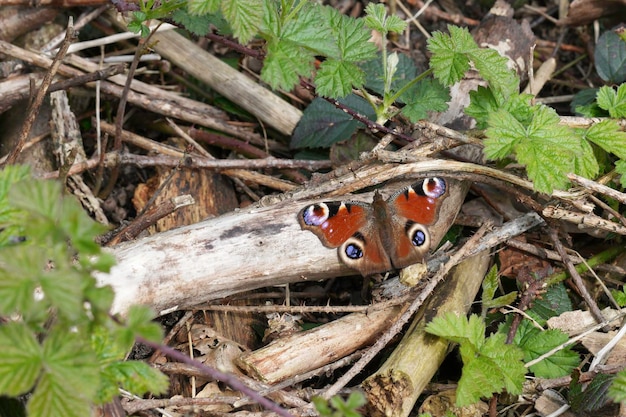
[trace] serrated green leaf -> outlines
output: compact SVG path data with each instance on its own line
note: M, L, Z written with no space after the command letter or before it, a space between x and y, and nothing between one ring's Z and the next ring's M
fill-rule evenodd
M71 329L54 326L43 343L43 360L46 374L50 376L50 383L57 383L67 391L73 391L75 395L88 401L94 400L99 383L99 371L97 359L90 347L90 340L82 335L68 331Z
M194 15L199 16L216 13L219 9L221 1L219 0L189 0L187 3L187 8L190 14ZM186 28L189 29L189 27Z
M360 88L363 84L365 80L365 76L361 69L355 64L345 61L329 59L321 64L315 78L316 88L318 94L322 96L342 98L351 93L353 87Z
M76 250L85 255L95 255L101 252L101 248L95 241L95 237L107 231L106 227L98 223L88 216L76 200L69 198L64 198L62 204L63 216L60 217L59 225L70 239Z
M621 370L623 371L618 372L608 391L608 396L616 402L622 402L626 401L626 370Z
M528 177L533 181L535 190L550 195L555 188L560 189L566 188L569 182L565 176L568 173L574 171L574 165L571 152L564 149L554 149L554 147L545 146L537 144L527 144L516 147L517 153L517 160L526 166Z
M402 33L405 29L407 25L402 19L395 15L387 16L386 10L384 5L379 3L380 4L369 3L365 10L366 14L365 23L368 27L379 32L385 37L389 32L398 33Z
M58 182L29 179L15 184L10 190L8 198L11 205L47 219L56 220L62 212L62 202L60 196L62 195L61 186Z
M479 48L471 51L468 55L481 76L485 79L494 90L499 92L504 97L508 97L519 91L519 79L515 74L507 65L508 59L502 56L495 50L488 48Z
M528 362L537 358L556 347L568 341L568 335L557 329L542 331L533 326L528 320L524 320L520 325L514 339L514 343L520 347L524 353L524 361ZM563 376L569 375L571 371L579 365L580 361L579 356L568 347L561 350L534 365L529 368L537 377L548 378L557 378Z
M129 308L125 327L119 330L117 336L117 341L128 350L132 346L136 337L140 336L149 341L160 342L163 337L161 326L151 321L155 316L154 312L147 306L138 305L134 305Z
M160 394L165 392L169 385L169 378L162 373L143 362L137 361L130 361L120 362L122 361L113 363L106 368L106 372L112 386L120 384L127 390L136 395L141 396L149 392L153 394Z
M586 131L585 138L599 146L607 152L612 153L619 157L621 159L626 159L626 132L622 132L617 122L613 120L607 119L593 125ZM625 103L625 110L626 108L626 101Z
M54 307L56 307L57 313L64 318L66 318L71 322L77 322L84 313L83 306L83 294L81 286L82 277L77 271L65 269L63 270L54 270L42 275L39 281L42 291L47 302Z
M491 360L482 356L479 356L468 363L464 363L462 375L459 380L456 395L456 405L460 407L477 403L483 397L490 396L494 393L502 391L503 386L503 381L498 376L500 371Z
M331 58L340 59L342 54L334 36L327 36L334 32L330 25L330 17L329 13L337 11L329 7L322 7L306 2L297 13L297 17L285 23L282 32L277 33L278 41L287 42L313 52L318 55L325 56ZM327 35L321 36L322 33Z
M529 315L542 326L544 326L548 319L559 315L565 312L573 310L573 306L563 283L558 283L558 284L550 286L545 293L534 301L531 309L526 312Z
M195 15L191 13L184 9L177 9L172 15L172 20L177 23L185 27L189 31L193 33L198 36L204 36L208 34L210 30L210 20L205 14Z
M27 405L28 414L31 416L44 417L82 417L91 415L91 403L88 399L81 395L81 391L75 391L71 389L65 384L63 380L52 374L46 373L41 378L38 383L37 387Z
M509 112L503 109L490 114L488 121L489 128L485 132L487 138L484 142L485 147L484 152L486 157L490 159L502 159L512 154L517 145L521 143L526 137L526 130L522 124Z
M483 280L482 285L482 291L481 302L484 310L484 303L490 301L494 298L495 294L499 287L498 273L498 269L497 265L493 265Z
M261 74L261 78L266 82L274 89L291 89L298 81L300 76L308 76L312 69L312 64L314 59L313 55L288 42L269 42L266 56Z
M44 249L37 247L18 246L5 248L0 251L0 314L7 315L18 313L28 315L35 308L34 306L37 302L33 295L36 289L39 284L39 280L48 261L47 253Z
M238 39L241 44L247 44L258 32L263 20L263 10L264 12L263 2L255 0L229 0L227 1L221 1L221 11L233 30L234 36Z
M426 332L439 336L457 343L468 344L472 346L474 350L479 350L484 342L485 325L479 317L471 314L468 320L465 316L460 317L452 312L448 312L442 316L435 317L426 327Z
M336 9L329 7L323 8L328 14L332 36L335 41L339 51L341 59L351 62L356 63L372 59L376 56L377 50L375 45L369 41L371 34L365 27L363 19L354 19L340 13Z
M338 109L322 98L317 98L305 109L304 113L292 135L291 147L296 149L308 147L329 147L338 142L349 139L356 130L361 124L346 113ZM338 99L339 102L361 114L363 114L370 119L375 119L375 113L371 106L363 99L352 94L343 99Z
M401 96L402 101L406 102L406 106L402 109L402 113L409 118L411 122L417 122L428 117L428 112L433 111L441 112L447 110L450 97L448 89L444 87L437 81L433 79L426 79L418 83L406 93Z
M32 332L25 324L21 323L9 322L0 326L0 350L1 354L0 365L0 395L16 396L28 392L34 385L42 369L42 355L40 346Z
M581 150L580 155L574 159L574 172L578 175L589 178L594 178L599 172L600 168L592 146L585 140L581 138L580 144Z
M618 95L618 92L626 90L625 83L616 91L607 85L602 87L598 90L596 99L599 107L607 111L611 117L623 117L626 112L626 99L623 93Z
M506 344L506 336L500 333L496 333L487 338L483 347L479 353L492 360L499 370L498 378L501 378L504 388L508 393L513 395L522 393L523 384L525 379L526 370L522 361L524 354L522 350L518 346L511 344Z
M435 32L432 37L428 42L428 49L433 54L431 60L430 64L436 78L439 79L444 86L449 86L461 80L469 68L469 61L468 54L476 50L478 47L467 30L453 26L447 26L451 35L446 35L440 32Z

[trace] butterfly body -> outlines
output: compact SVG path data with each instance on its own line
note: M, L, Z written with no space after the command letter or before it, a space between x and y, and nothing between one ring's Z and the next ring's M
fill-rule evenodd
M402 268L422 260L431 247L430 235L427 227L436 221L441 202L445 196L447 189L445 180L437 177L425 179L399 191L386 200L377 191L371 204L354 201L344 202L340 201L324 202L310 205L301 210L297 217L301 227L314 233L327 248L338 248L339 258L348 266L359 271L364 276L397 268Z

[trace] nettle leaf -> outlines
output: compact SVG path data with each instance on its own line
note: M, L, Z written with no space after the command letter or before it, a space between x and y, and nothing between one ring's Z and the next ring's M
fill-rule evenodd
M529 320L524 320L520 325L514 339L514 343L520 347L524 353L524 361L528 362L537 358L556 347L568 341L568 335L557 329L547 330L543 331L533 326ZM530 369L537 377L546 378L556 378L569 375L573 369L579 365L580 359L577 353L566 347L545 359L530 367Z
M26 393L32 388L40 374L42 367L42 354L40 346L31 330L24 323L10 322L0 326L0 352L2 352L2 358L0 361L0 395L16 396Z
M600 107L601 108L609 112L609 115L614 118L621 118L626 117L626 84L623 84L618 87L617 91L608 86L604 86L599 89L597 93L597 102Z
M428 49L433 54L430 63L431 67L434 71L435 77L441 81L444 86L449 86L461 80L464 75L469 69L469 62L468 53L475 51L478 47L467 29L449 25L448 29L451 34L447 35L436 31L428 42Z
M246 44L257 34L263 19L263 2L255 0L229 0L221 2L221 11L225 18L229 23L233 30L234 36L237 37L241 44Z
M409 118L412 123L427 118L430 111L435 111L439 112L447 110L450 97L449 90L441 85L436 79L427 79L421 81L411 88L400 97L407 105L402 109L402 113Z
M601 35L597 42L594 54L596 69L600 77L608 83L612 83L617 84L626 81L626 44L613 30L608 30Z
M327 101L321 98L315 98L305 110L303 115L292 135L291 147L296 149L308 147L329 147L338 142L349 139L361 124L343 111L338 109ZM339 102L372 120L376 117L374 110L365 100L353 94L338 100Z

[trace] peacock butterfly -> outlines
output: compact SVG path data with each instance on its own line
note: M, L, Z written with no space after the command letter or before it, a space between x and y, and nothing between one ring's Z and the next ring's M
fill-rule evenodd
M324 246L338 249L339 258L348 266L357 270L364 276L397 268L402 268L420 261L425 257L431 246L430 234L427 226L432 225L437 219L440 206L446 195L447 185L443 178L431 177L420 181L395 193L385 201L377 191L371 204L355 201L342 201L322 202L305 207L298 213L298 220L302 228L313 232L321 241Z

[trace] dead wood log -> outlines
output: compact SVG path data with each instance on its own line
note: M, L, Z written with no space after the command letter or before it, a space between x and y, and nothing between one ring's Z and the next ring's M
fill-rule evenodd
M425 326L436 316L450 311L462 315L466 315L480 287L490 262L490 254L486 251L466 260L457 266L443 284L438 286L436 291L414 318L410 328L398 346L379 370L368 378L362 384L368 398L368 416L392 416L396 417L409 415L424 388L438 369L448 350L449 342L425 332Z
M109 274L98 274L99 285L111 285L116 293L112 312L124 314L132 304L150 305L161 314L171 310L191 308L196 305L252 289L300 281L325 279L334 276L355 274L339 261L336 250L325 248L312 233L301 230L296 218L300 208L319 200L287 201L267 207L252 207L136 241L124 243L112 249L118 263ZM442 204L438 222L430 229L433 245L438 243L454 220L464 198L467 188L462 182L449 180L449 195ZM370 193L352 197L372 201Z

